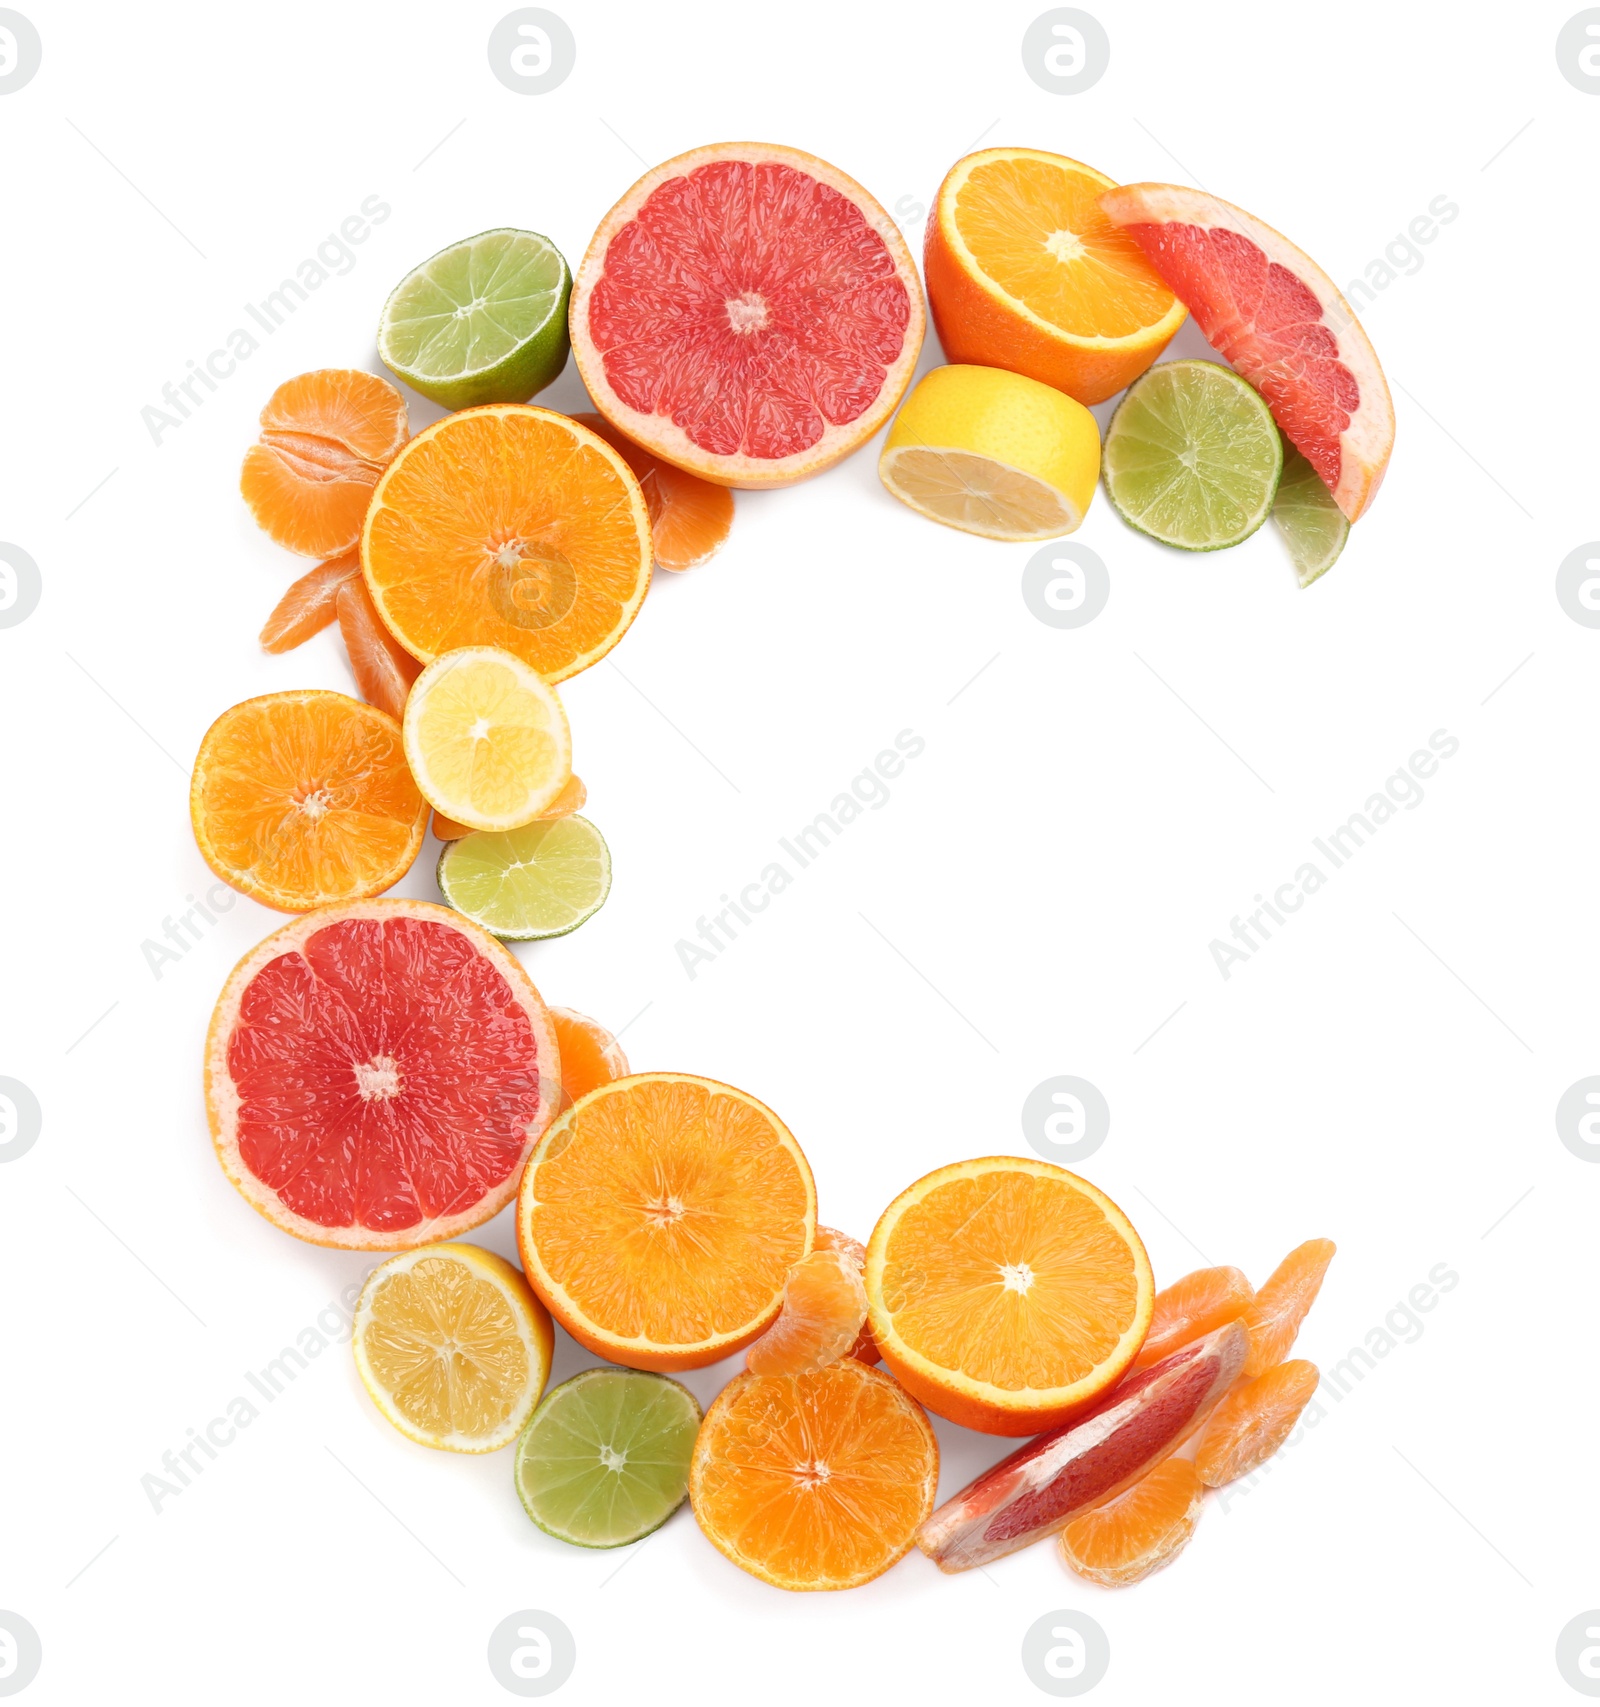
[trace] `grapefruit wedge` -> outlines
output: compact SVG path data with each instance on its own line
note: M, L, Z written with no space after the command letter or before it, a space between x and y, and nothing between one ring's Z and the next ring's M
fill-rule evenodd
M865 189L830 164L800 150L772 144L730 143L706 146L669 160L643 176L602 220L579 270L569 310L573 354L592 400L618 431L663 461L725 487L758 488L787 485L823 471L867 441L891 414L912 378L926 323L915 265L893 221Z
M492 1217L515 1193L523 1164L556 1112L560 1067L555 1032L544 1003L518 961L496 941L444 906L392 899L320 908L268 937L238 963L217 1002L206 1046L205 1089L212 1136L225 1173L253 1208L277 1226L311 1243L357 1249L404 1250L455 1238Z
M1206 192L1176 185L1142 183L1109 190L1098 198L1102 211L1134 239L1213 345L1264 398L1284 435L1303 453L1352 523L1371 506L1388 464L1395 428L1392 402L1377 355L1349 305L1328 276L1307 255L1275 230L1242 210Z

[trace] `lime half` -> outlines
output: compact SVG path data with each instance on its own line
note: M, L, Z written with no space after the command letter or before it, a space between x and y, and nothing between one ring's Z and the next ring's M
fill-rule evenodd
M1287 545L1301 588L1305 588L1327 571L1340 556L1351 527L1329 490L1305 457L1286 441L1282 476L1272 511L1273 521Z
M1193 359L1157 364L1134 383L1112 417L1103 452L1104 483L1112 505L1129 525L1167 544L1194 552L1235 546L1259 528L1271 511L1283 464L1281 437L1266 403L1239 375L1213 362Z
M568 316L571 276L566 260L547 238L532 232L502 227L456 243L413 270L389 296L378 331L378 353L386 365L417 392L451 410L487 403L524 403L560 375L569 354Z
M589 918L605 901L612 881L609 851L597 828L585 818L575 814L562 818L536 821L509 831L472 832L445 845L437 867L438 886L447 903L493 935L506 940L535 940L565 935Z
M615 1368L584 1370L545 1395L517 1442L514 1469L517 1492L530 1519L548 1534L577 1545L596 1548L618 1547L636 1541L660 1527L685 1500L692 1456L703 1413L693 1395L677 1381L663 1375Z

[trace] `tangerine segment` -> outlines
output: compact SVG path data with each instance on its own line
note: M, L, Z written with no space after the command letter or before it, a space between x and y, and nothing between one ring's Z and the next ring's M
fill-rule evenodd
M796 1591L846 1589L879 1577L910 1550L917 1528L932 1510L939 1460L937 1441L922 1409L890 1377L845 1358L809 1375L736 1375L714 1402L700 1431L691 1468L690 1499L698 1523L714 1546L740 1568L772 1585Z
M847 1254L864 1277L866 1258L866 1248L860 1241L836 1229L819 1224L816 1231L816 1249L837 1251ZM854 1345L848 1355L865 1364L874 1365L880 1361L880 1354L871 1332L870 1322L864 1320Z
M665 1372L705 1366L749 1345L778 1316L788 1271L813 1248L816 1199L811 1171L797 1143L774 1113L741 1090L690 1075L651 1072L599 1085L558 1119L525 1168L518 1213L518 1245L529 1281L562 1325L586 1348L616 1363Z
M207 864L224 882L268 906L292 913L377 895L404 877L420 850L428 810L406 763L399 725L386 713L342 694L324 690L300 690L249 699L223 713L204 736L192 776L190 810L196 842Z
M851 1352L866 1320L867 1304L861 1272L846 1252L818 1249L794 1266L786 1279L782 1308L775 1323L750 1347L746 1357L747 1368L755 1374L811 1374Z
M655 562L664 569L681 572L706 561L726 543L734 515L734 499L729 488L711 483L659 459L631 441L596 412L582 412L572 417L603 437L621 453L640 482L649 512Z
M1247 1277L1237 1267L1214 1267L1194 1271L1156 1294L1149 1332L1133 1366L1137 1369L1157 1362L1176 1349L1242 1316L1255 1297Z
M422 431L397 456L373 492L361 538L363 571L381 617L400 644L424 662L463 647L492 645L510 652L553 683L597 663L626 632L648 590L652 556L648 511L643 494L625 459L605 440L566 416L526 405L493 405L459 412Z
M872 1331L886 1364L912 1393L939 1414L985 1433L1031 1435L1065 1420L1116 1381L1132 1361L1146 1335L1155 1294L1147 1255L1134 1229L1114 1203L1086 1181L1049 1162L995 1156L946 1166L912 1185L884 1211L869 1243L866 1276Z
M617 1040L593 1019L568 1008L551 1008L550 1015L560 1049L561 1071L561 1113L591 1090L628 1075L629 1068L626 1056Z
M1329 1239L1316 1239L1305 1242L1290 1252L1256 1294L1254 1301L1242 1318L1250 1335L1251 1349L1245 1368L1246 1375L1258 1376L1282 1361L1293 1344L1300 1326L1316 1298L1337 1246Z
M347 580L360 574L359 552L351 549L311 569L292 583L271 613L259 636L263 649L271 653L282 653L297 647L334 621L339 590Z
M1079 1575L1104 1587L1127 1586L1170 1564L1187 1545L1196 1530L1206 1488L1189 1459L1168 1458L1123 1493L1073 1520L1060 1532L1059 1547L1064 1562Z
M560 1073L557 1045L544 1003L519 963L500 943L440 905L395 898L324 908L282 927L238 963L219 998L207 1037L205 1087L211 1132L224 1172L254 1209L281 1228L313 1243L359 1249L411 1249L455 1236L489 1219L514 1196L520 1167L553 1116L546 1085Z
M359 571L337 588L336 607L341 634L355 680L363 698L399 721L403 716L410 689L422 667L394 641L379 619Z
M1315 1391L1321 1377L1316 1365L1304 1359L1282 1362L1257 1378L1241 1380L1219 1405L1200 1436L1195 1462L1200 1479L1208 1486L1219 1487L1253 1471L1273 1455L1286 1440Z
M388 382L359 370L325 369L299 375L278 387L261 413L261 440L247 451L241 474L241 491L257 522L277 543L304 555L328 557L353 548L359 540L368 502L383 470L406 442L408 426L404 399Z

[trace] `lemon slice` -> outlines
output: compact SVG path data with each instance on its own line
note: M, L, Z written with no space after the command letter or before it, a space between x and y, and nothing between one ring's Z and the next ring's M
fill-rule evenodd
M515 1440L534 1411L549 1375L553 1346L552 1320L517 1269L495 1254L468 1244L446 1243L400 1254L371 1271L359 1299L353 1329L353 1348L359 1376L386 1420L412 1440L436 1449L468 1453L490 1452Z
M474 830L499 831L516 828L539 816L562 792L571 777L570 729L554 688L516 656L494 647L468 647L440 655L417 679L407 699L403 727L405 753L420 791L438 812Z
M1043 540L1070 533L1080 525L1094 492L1101 462L1097 422L1084 406L1050 386L1005 370L952 364L932 371L917 385L890 429L879 464L880 479L891 494L926 517L963 531L1005 541Z

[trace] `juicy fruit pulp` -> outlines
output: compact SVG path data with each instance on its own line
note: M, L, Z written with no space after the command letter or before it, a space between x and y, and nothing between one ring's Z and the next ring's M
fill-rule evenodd
M1255 1297L1247 1277L1237 1267L1213 1267L1192 1272L1156 1294L1149 1331L1134 1364L1135 1369L1160 1361L1176 1349L1242 1316Z
M819 1251L836 1251L848 1256L858 1272L864 1276L866 1260L866 1248L861 1242L836 1229L820 1224L816 1228L815 1249ZM857 1338L848 1355L869 1366L880 1362L880 1354L872 1335L869 1321L864 1321Z
M1276 1365L1258 1377L1240 1381L1214 1412L1199 1440L1195 1462L1200 1479L1208 1486L1221 1486L1254 1470L1274 1454L1287 1439L1321 1379L1316 1365L1305 1360L1293 1360Z
M1286 445L1283 472L1272 513L1273 522L1287 545L1300 588L1308 587L1331 567L1341 553L1351 527L1326 485L1303 455L1291 445Z
M363 581L358 574L343 581L336 594L336 613L351 668L362 697L400 722L403 718L409 692L421 670L420 664L397 644L382 624Z
M910 1550L918 1526L932 1508L938 1470L938 1444L920 1407L891 1379L846 1357L813 1374L786 1376L738 1375L724 1388L708 1412L694 1456L689 1493L697 1521L714 1546L742 1569L776 1586L797 1591L851 1588L879 1576Z
M359 1248L411 1249L479 1225L511 1199L522 1163L550 1120L559 1059L543 1003L520 966L498 943L441 906L393 899L320 910L274 933L239 963L218 1001L207 1046L206 1091L213 1136L227 1175L260 1214L310 1242Z
M565 935L592 916L605 901L611 882L610 856L603 838L588 820L575 814L553 819L541 819L507 832L473 833L449 843L441 854L436 873L444 900L503 941L541 940Z
M1078 1574L1104 1587L1128 1586L1172 1562L1194 1536L1206 1488L1188 1459L1169 1458L1155 1467L1122 1494L1074 1519L1060 1533L1059 1546L1064 1562Z
M259 636L262 648L272 654L293 650L334 621L339 590L347 580L360 575L359 553L353 548L306 572L292 584L272 611Z
M815 1250L792 1268L786 1280L782 1307L775 1323L748 1349L746 1367L755 1374L810 1374L852 1352L866 1320L867 1302L860 1271L848 1253L836 1250Z
M192 777L190 807L196 841L209 867L230 886L279 911L303 912L327 903L364 899L390 887L407 872L421 846L427 809L405 762L399 728L391 716L344 695L324 690L304 690L249 699L225 712L204 736Z
M548 1393L518 1440L514 1473L517 1490L529 1518L547 1533L576 1545L604 1548L629 1544L658 1529L687 1498L690 1463L702 1417L697 1400L679 1382L658 1374L609 1368L585 1370Z
M1236 1321L1185 1347L1151 1368L1133 1373L1085 1415L1021 1447L940 1507L918 1532L917 1545L945 1572L959 1572L1009 1554L1059 1529L1081 1513L1126 1489L1178 1448L1206 1419L1242 1370L1248 1343L1244 1328Z
M705 1366L751 1343L778 1315L787 1273L812 1248L816 1199L809 1167L791 1135L771 1111L733 1087L682 1074L641 1074L600 1087L558 1119L524 1173L518 1216L519 1247L528 1279L564 1327L591 1352L632 1367L671 1371Z
M628 1075L629 1068L626 1056L617 1039L591 1018L568 1008L551 1008L550 1015L560 1049L562 1112L591 1090Z
M1300 1326L1316 1298L1337 1246L1329 1239L1308 1240L1289 1253L1256 1294L1255 1300L1242 1318L1250 1334L1250 1352L1245 1371L1250 1376L1260 1375L1281 1361L1293 1345Z
M659 567L679 572L701 564L721 549L731 529L735 503L730 489L700 478L658 458L626 438L601 415L584 411L572 417L609 441L626 460L639 481L648 508L655 562Z

